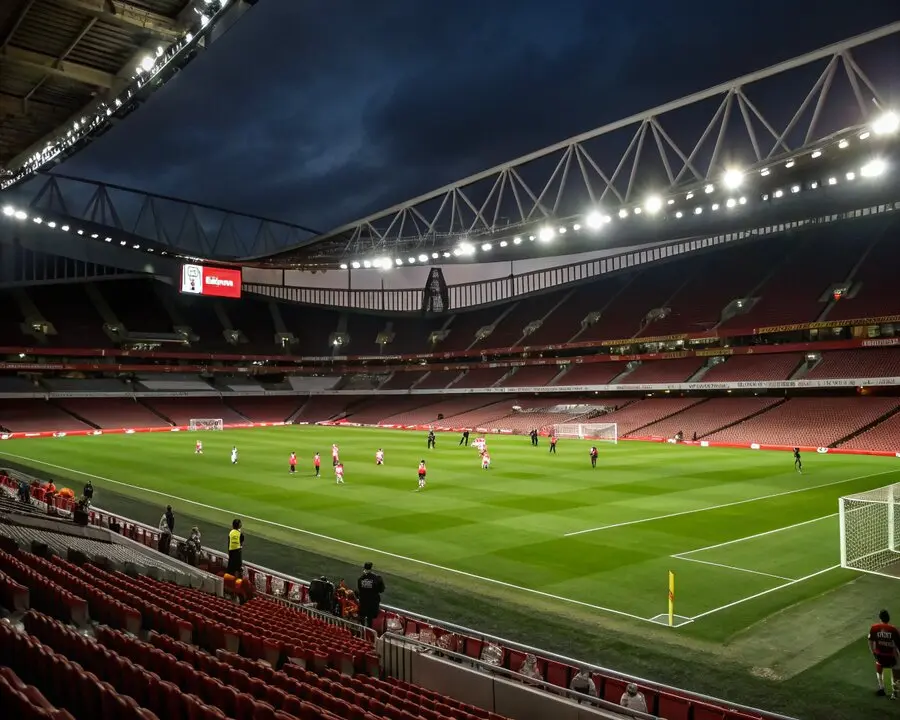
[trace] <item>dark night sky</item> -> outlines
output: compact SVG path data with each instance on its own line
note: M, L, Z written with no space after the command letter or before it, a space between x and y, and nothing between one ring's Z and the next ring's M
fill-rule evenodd
M856 0L852 7L809 0L758 0L616 3L601 0L262 0L222 39L129 119L60 168L63 172L296 222L323 230L610 121L898 19L897 0Z

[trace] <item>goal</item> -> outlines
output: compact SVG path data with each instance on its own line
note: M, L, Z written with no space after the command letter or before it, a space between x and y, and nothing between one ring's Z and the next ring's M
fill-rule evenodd
M897 523L900 519L900 483L844 497L839 502L841 567L891 577L900 577L900 551L897 546L899 535Z
M616 423L565 423L561 424L552 425L551 429L554 435L559 438L573 438L594 440L602 442L608 442L617 443L618 436Z
M219 418L215 419L192 419L189 420L189 430L192 431L223 430L224 426L223 419Z

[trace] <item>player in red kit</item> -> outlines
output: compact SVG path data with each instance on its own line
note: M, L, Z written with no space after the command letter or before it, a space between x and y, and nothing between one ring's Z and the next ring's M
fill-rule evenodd
M891 688L891 699L897 699L900 684L895 681L893 671L897 664L900 653L900 631L890 623L890 616L887 610L882 610L879 615L880 622L871 626L868 636L869 645L875 660L879 695L886 695L886 688Z
M291 452L289 460L289 470L290 474L296 473L297 457L295 452Z
M590 450L590 459L592 468L596 468L597 459L598 455L598 451L596 446L592 446Z
M320 453L316 452L313 460L314 464L315 476L320 478L320 470L321 462Z
M195 445L195 454L203 454L203 448L202 441L198 440Z
M426 475L427 473L425 460L423 459L420 463L418 469L418 484L417 491L424 489L426 485Z
M557 441L558 441L557 437L555 435L550 437L550 448L549 452L552 454L556 454Z

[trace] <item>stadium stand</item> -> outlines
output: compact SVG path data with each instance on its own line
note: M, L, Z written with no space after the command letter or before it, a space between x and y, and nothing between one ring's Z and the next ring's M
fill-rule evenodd
M400 318L395 318L383 323L385 332L390 325L389 332L393 334L391 341L384 346L383 353L389 355L397 355L430 352L432 347L429 343L429 339L432 333L440 330L448 321L447 317L440 317L425 319L405 316Z
M462 371L456 370L432 370L425 375L415 386L416 389L425 390L434 390L446 388L449 384L457 379L462 373Z
M51 401L35 399L7 399L0 403L0 427L10 432L72 431L92 429L90 425L75 417Z
M108 378L51 378L41 377L39 383L50 392L92 394L123 393L128 392L129 388L126 384L119 380Z
M620 380L622 384L663 383L681 383L689 381L703 366L703 360L699 358L681 358L670 360L654 360L643 362L634 370Z
M111 339L103 330L103 320L86 290L87 285L81 283L40 285L28 288L27 293L42 317L53 326L55 334L48 337L51 343L60 347L89 347L106 348L114 346Z
M116 280L100 282L95 285L98 295L108 306L117 320L131 333L173 333L173 322L160 302L157 292L157 282L152 280L138 280Z
M627 397L616 400L623 404L613 411L597 419L598 422L615 422L618 426L618 436L623 437L643 434L636 431L677 413L701 401L699 398L645 398L629 402Z
M789 379L805 361L804 355L800 353L778 353L763 355L739 355L726 358L724 362L713 365L701 378L699 382L776 381Z
M362 398L351 396L338 396L316 395L301 400L300 409L295 413L293 421L299 423L305 422L312 423L329 421L341 417Z
M328 356L334 354L335 348L330 342L331 335L338 331L340 313L327 308L312 308L289 304L280 304L279 309L287 330L297 338L298 344L291 349L294 354L314 356Z
M872 427L843 442L838 446L845 449L870 450L874 448L885 451L900 453L900 412L896 412Z
M277 346L275 342L276 330L273 321L269 303L258 301L230 303L222 307L234 330L239 331L246 342L238 344L234 350L244 353L249 352L268 354L285 352L284 348Z
M80 418L89 425L102 429L166 427L172 425L134 398L64 398L57 401L60 408L76 418Z
M428 374L428 371L399 371L392 374L392 376L382 385L380 389L385 390L405 390L409 389Z
M751 398L714 398L699 402L660 421L652 423L641 428L638 434L643 437L673 438L679 432L683 432L685 439L691 439L695 434L698 440L712 433L765 410L781 401L776 398L749 397Z
M435 345L434 350L442 352L462 351L467 349L476 342L478 331L485 327L491 326L498 321L505 310L505 306L491 306L487 308L456 314L448 328L449 332L446 338ZM484 341L484 347L494 347L494 343L489 338Z
M549 366L524 366L519 368L511 375L500 382L498 385L508 387L538 387L550 385L552 380L560 373L561 366L557 365L551 365Z
M457 388L474 389L491 387L498 383L504 376L510 372L509 367L501 367L499 368L483 368L470 370L453 386Z
M883 236L868 253L852 278L846 278L852 282L850 297L844 298L833 304L826 318L830 321L885 316L900 314L900 299L895 291L896 287L896 274L894 270L900 263L900 245L897 241L897 225L895 224L886 230Z
M706 439L719 442L743 444L755 443L788 446L830 447L847 437L864 429L900 406L900 400L893 398L792 398L740 423L711 434Z
M292 418L302 406L303 399L295 396L287 397L272 396L268 397L248 397L230 396L225 399L226 404L238 413L252 422L261 423L272 423L285 422Z
M216 313L216 303L208 298L194 297L186 295L177 296L176 305L180 318L191 331L196 338L196 342L192 341L190 346L184 346L185 350L197 351L199 349L210 352L236 352L235 348L225 340L224 333L225 328Z
M805 375L805 379L856 378L900 377L900 349L892 348L874 348L857 351L835 351L823 353L821 361Z
M178 426L188 426L191 418L211 418L222 419L225 424L243 424L248 422L247 418L243 416L225 404L221 398L203 397L193 397L186 403L178 398L149 398L145 400L146 405L154 412L163 418Z
M561 386L594 385L611 384L613 380L624 372L627 368L627 362L602 362L601 363L579 364L572 364L567 372L559 376L554 384Z

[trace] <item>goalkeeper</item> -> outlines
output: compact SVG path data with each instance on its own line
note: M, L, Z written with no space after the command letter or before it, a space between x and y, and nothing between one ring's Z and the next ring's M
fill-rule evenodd
M887 686L891 691L891 699L897 699L900 686L894 679L894 669L897 665L898 656L900 656L900 631L890 623L890 616L887 610L882 610L879 615L880 622L871 626L868 636L869 645L875 659L878 688L877 695L885 696Z

